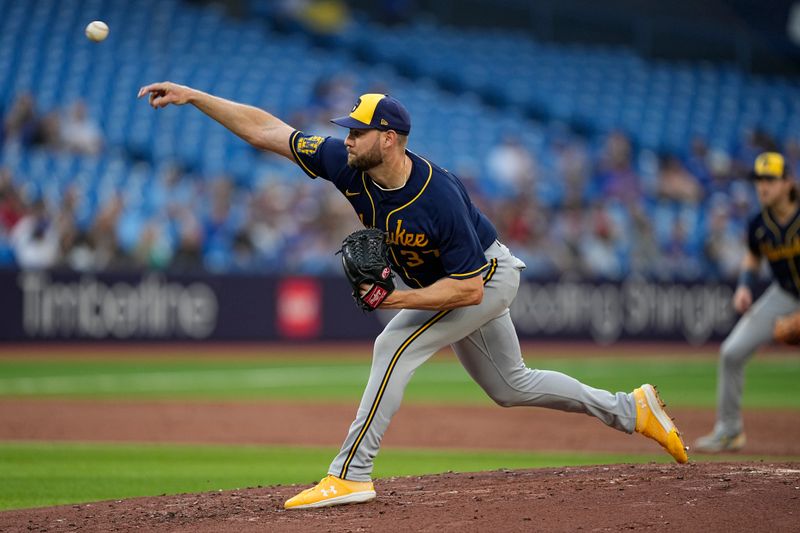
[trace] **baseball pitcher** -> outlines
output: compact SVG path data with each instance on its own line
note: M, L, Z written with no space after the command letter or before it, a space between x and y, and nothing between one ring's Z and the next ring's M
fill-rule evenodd
M657 441L681 464L688 461L685 447L653 386L645 384L631 393L599 391L561 373L526 368L508 309L518 290L523 263L499 240L494 226L472 202L458 177L406 148L412 123L408 112L398 100L385 94L362 94L349 114L331 121L345 129L345 140L305 134L266 112L167 81L142 87L138 97L147 95L153 108L190 103L257 148L277 153L295 162L309 178L330 181L350 203L364 226L379 231L351 236L342 247L343 265L354 287L354 295L363 309L401 309L376 339L371 370L357 413L338 455L333 460L324 479L284 503L288 510L370 501L376 496L371 477L373 462L391 418L398 409L405 388L417 368L441 348L450 346L471 377L501 406L536 406L592 415L613 428L629 433L636 431ZM400 277L410 289L395 289L388 270ZM381 268L384 255L390 269Z

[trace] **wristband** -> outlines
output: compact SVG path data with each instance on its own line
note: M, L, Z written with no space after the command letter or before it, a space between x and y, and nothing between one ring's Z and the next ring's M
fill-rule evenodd
M754 290L755 282L755 276L753 271L749 270L743 270L740 274L738 281L738 286L743 287L747 287L751 292Z

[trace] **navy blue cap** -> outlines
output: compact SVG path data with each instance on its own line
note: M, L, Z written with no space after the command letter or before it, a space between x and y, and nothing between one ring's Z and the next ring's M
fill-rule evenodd
M411 127L410 115L403 105L396 99L387 95L381 94L368 93L360 96L353 109L349 115L331 120L334 124L351 129L376 129L384 131L393 130L401 134L408 135Z

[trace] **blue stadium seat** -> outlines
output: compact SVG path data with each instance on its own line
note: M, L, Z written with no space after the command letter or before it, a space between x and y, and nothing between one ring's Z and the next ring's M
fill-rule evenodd
M0 162L13 170L22 187L54 198L73 182L85 195L78 218L84 225L113 192L124 185L130 208L118 230L127 247L133 246L145 214L162 203L148 185L158 174L152 168L174 160L208 176L227 173L244 189L259 187L259 181L298 175L289 161L263 158L195 110L170 108L155 113L134 97L140 84L168 78L262 107L286 119L308 104L315 80L343 71L358 72L359 89L367 90L380 81L408 105L414 119L412 147L447 168L482 168L491 147L509 130L522 131L521 141L536 157L546 175L557 175L556 146L561 123L585 130L597 154L604 135L619 128L630 135L636 148L686 154L693 136L702 136L711 147L733 154L746 128L762 127L780 141L800 137L800 85L796 79L750 76L732 67L700 63L649 62L619 47L539 43L520 32L445 28L422 22L407 27L383 28L361 19L362 31L346 32L339 40L340 46L322 50L310 47L308 35L272 32L261 21L275 12L269 2L245 2L256 16L250 20L232 20L219 7L195 5L174 0L0 0L0 109L7 110L21 92L31 91L42 111L62 109L81 98L104 131L108 151L99 157L65 156L4 144ZM692 229L704 226L703 210L677 211L660 203L654 207L654 224L659 241L667 238L676 218ZM87 41L80 28L91 18L107 19L113 31L106 42L98 44ZM563 200L563 183L544 179L536 187L543 205L556 208ZM225 242L210 251L214 267L224 268ZM628 223L624 207L611 205L612 215L619 226ZM367 50L369 64L355 62L353 49ZM655 171L649 167L642 178L651 185ZM135 166L138 160L146 160L148 168Z

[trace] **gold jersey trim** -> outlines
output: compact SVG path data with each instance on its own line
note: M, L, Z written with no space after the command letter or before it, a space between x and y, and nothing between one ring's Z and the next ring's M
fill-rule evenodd
M771 231L779 242L781 241L781 232L779 227L777 223L773 219L767 208L762 211L762 217L770 231Z
M447 275L450 277L468 277L473 276L478 273L486 269L490 264L489 261L482 266L480 268L468 273L456 273Z
M432 177L432 166L426 159L420 158L428 165L429 169L429 174L427 178L425 183L419 192L410 201L403 205L395 209L388 214L386 218L386 231L389 232L389 225L390 217L397 212L407 207L415 202L423 193L426 189Z
M375 204L373 199L369 191L366 181L366 173L362 171L361 176L362 180L362 184L367 195L369 199L372 209L372 222L371 227L376 227L376 213Z

